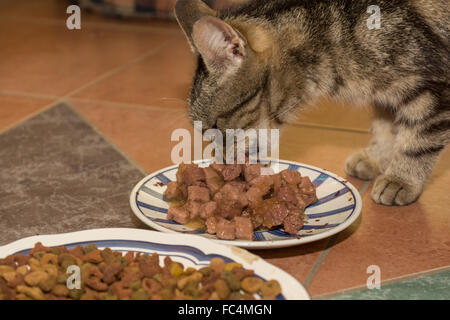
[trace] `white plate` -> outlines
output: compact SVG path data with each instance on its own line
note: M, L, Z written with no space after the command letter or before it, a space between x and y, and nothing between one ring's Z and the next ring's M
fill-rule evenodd
M196 234L215 241L245 248L258 249L266 249L286 247L312 242L331 236L343 230L352 224L360 215L362 207L362 202L359 192L353 185L337 175L322 169L308 165L290 161L278 160L280 161L271 160L271 165L274 169L277 164L280 172L285 169L298 170L302 176L308 176L316 187L318 202L310 206L305 210L308 220L297 235L290 235L281 230L255 232L255 241L237 240L230 241L217 239L216 236L177 223L167 219L168 203L163 200L163 194L168 183L176 180L177 165L165 168L151 174L143 179L135 186L130 195L130 205L135 215L143 222L154 229L165 232L192 234ZM201 167L209 166L211 160L195 161Z
M0 247L0 259L8 255L18 253L27 254L37 241L49 247L64 245L70 249L78 245L84 246L93 243L100 249L108 247L115 251L127 252L131 251L149 253L158 252L162 263L164 257L169 256L173 260L181 263L186 267L200 268L209 265L209 261L215 257L219 257L228 262L239 262L244 268L255 270L255 275L267 280L277 280L282 288L282 294L278 296L276 300L309 300L310 298L306 290L297 280L287 273L245 250L236 247L219 244L201 237L181 234L170 234L146 230L122 228L111 228L107 229L97 229L53 235L42 235L25 238L4 246Z

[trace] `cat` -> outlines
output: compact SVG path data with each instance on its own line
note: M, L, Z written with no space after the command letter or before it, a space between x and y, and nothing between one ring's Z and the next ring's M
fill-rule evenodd
M447 0L328 0L254 0L222 12L216 12L199 0L178 0L175 5L175 15L198 61L189 99L189 115L193 121L202 121L204 127L223 130L227 128L280 128L291 120L298 109L311 104L318 98L346 99L374 106L375 114L371 127L372 139L367 148L359 150L349 157L345 164L345 170L348 175L367 180L376 179L371 194L372 199L377 203L385 205L407 205L416 201L422 193L425 183L440 153L450 140L450 55L449 51L450 13ZM380 28L368 28L367 21L370 16L367 8L372 5L378 6L381 14Z

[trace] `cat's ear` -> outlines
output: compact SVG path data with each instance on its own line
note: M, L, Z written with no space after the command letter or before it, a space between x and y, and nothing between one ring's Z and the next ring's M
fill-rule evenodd
M203 17L208 16L217 16L217 12L212 9L206 5L203 1L199 0L178 0L175 5L174 12L177 20L179 24L186 36L191 46L191 49L196 53L198 52L197 48L196 48L192 37L193 29L194 24Z
M197 21L193 26L192 37L194 44L198 51L201 55L206 66L210 72L225 72L236 69L241 65L246 53L247 41L240 33L228 24L218 18L207 16Z

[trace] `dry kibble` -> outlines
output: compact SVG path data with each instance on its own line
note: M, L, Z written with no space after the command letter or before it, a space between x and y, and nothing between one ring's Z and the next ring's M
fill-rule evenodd
M32 300L53 299L137 300L206 299L210 300L231 299L253 299L255 293L260 293L264 299L273 299L282 291L277 281L265 281L254 276L254 270L245 270L241 264L234 262L226 264L222 258L213 258L208 266L199 268L189 267L185 269L184 265L167 258L161 267L159 254L128 254L125 259L121 252L115 252L110 249L101 250L94 246L87 248L80 246L70 250L60 247L56 250L38 245L33 252L34 257L23 255L11 255L1 260L4 265L0 265L0 300L5 299ZM66 284L69 276L66 271L70 265L76 265L80 267L81 276L79 289L69 289ZM19 259L23 264L14 262Z
M243 279L241 283L241 288L245 291L252 294L257 293L260 289L263 283L263 280L259 278L253 277L247 277Z
M17 285L17 290L19 293L23 293L29 297L35 300L42 300L44 299L44 295L40 288L38 287L28 287L23 285L19 285L18 287Z
M224 268L224 271L233 271L234 268L242 268L242 264L240 264L236 262L233 262L226 264Z
M277 296L281 293L281 287L277 280L271 280L270 281L264 282L261 286L260 291L263 298L273 298Z
M57 265L58 263L58 256L54 254L50 253L45 253L47 254L44 254L40 261L42 267L43 266L48 264Z
M53 288L51 292L53 294L56 296L61 297L65 297L69 295L69 290L66 285L60 284L56 284Z
M225 263L223 259L219 258L213 258L210 262L210 266L214 271L214 272L218 274L222 272L223 271L225 267Z
M0 265L0 276L1 276L5 273L14 271L15 269L12 267L8 265Z
M230 289L227 284L225 280L221 279L219 279L214 283L214 287L219 298L221 299L225 299L229 296L230 292Z
M33 271L25 276L24 280L27 285L32 286L36 286L42 281L46 280L48 276L48 274L44 271Z
M8 272L4 272L2 275L2 276L7 282L11 281L16 277L17 271L12 271Z

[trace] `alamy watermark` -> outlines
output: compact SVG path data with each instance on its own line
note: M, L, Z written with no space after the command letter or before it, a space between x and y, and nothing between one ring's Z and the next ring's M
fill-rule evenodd
M371 265L367 267L366 272L367 274L371 274L368 278L366 282L366 285L369 290L376 289L380 289L381 287L381 268L377 265Z
M226 129L225 132L217 129L208 129L203 133L202 121L194 121L194 135L193 140L189 130L185 129L178 129L174 130L171 136L171 141L179 142L172 148L171 159L174 164L185 163L191 163L193 158L197 160L204 159L214 159L215 162L221 164L230 164L234 163L241 164L247 163L251 164L255 164L262 160L270 159L275 160L279 160L279 140L280 136L279 129ZM263 167L261 174L272 174L273 172ZM203 142L208 141L210 144L203 148ZM277 161L272 165L272 169L276 170ZM192 153L192 141L193 143L193 156Z
M367 14L371 14L367 20L366 23L368 29L371 30L376 29L380 29L381 27L381 10L379 6L377 5L370 5L367 9Z
M75 5L71 5L67 7L66 12L66 13L71 15L66 19L66 25L69 30L80 30L81 28L81 11L79 6Z

